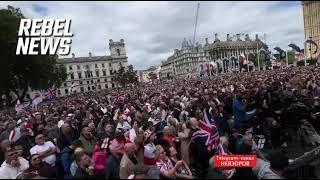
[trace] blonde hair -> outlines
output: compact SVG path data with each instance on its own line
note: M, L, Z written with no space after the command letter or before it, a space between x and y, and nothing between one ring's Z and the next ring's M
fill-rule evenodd
M158 160L160 156L160 153L161 149L165 150L164 149L161 145L157 145L156 148L155 152L155 156Z

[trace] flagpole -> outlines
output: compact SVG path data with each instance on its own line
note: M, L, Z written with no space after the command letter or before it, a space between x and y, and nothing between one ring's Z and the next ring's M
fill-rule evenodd
M258 45L258 41L257 44L257 57L258 67L258 71L260 71L260 65L259 54Z
M287 54L288 50L286 50L286 65L288 68L288 52Z

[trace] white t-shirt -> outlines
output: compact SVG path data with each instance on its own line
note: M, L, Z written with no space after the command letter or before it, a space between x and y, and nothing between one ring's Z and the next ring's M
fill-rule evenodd
M58 128L60 128L64 123L63 119L62 121L61 119L58 123Z
M30 149L30 151L31 155L41 153L47 151L50 147L55 148L55 145L50 141L45 142L43 145L36 145ZM54 166L56 161L56 155L54 154L51 155L46 157L42 159L42 160L46 162L52 166Z
M18 159L20 163L20 167L14 167L4 161L1 166L0 169L0 179L17 179L15 178L25 170L29 168L29 162L25 159L21 157L18 158Z

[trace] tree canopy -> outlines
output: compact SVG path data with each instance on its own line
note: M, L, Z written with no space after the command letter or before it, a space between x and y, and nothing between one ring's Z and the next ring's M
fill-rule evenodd
M65 67L62 65L57 65L57 55L16 55L16 50L18 39L18 33L21 19L26 18L22 13L20 9L8 5L7 9L0 9L0 51L1 55L0 74L0 95L6 95L7 104L12 101L10 93L14 93L22 102L29 88L35 90L43 90L54 85L59 88L62 82L66 80L67 76Z
M120 66L119 70L114 74L114 80L123 87L125 87L130 84L136 84L138 81L138 79L135 71L134 70L132 65L129 65L127 69L127 71L124 66Z

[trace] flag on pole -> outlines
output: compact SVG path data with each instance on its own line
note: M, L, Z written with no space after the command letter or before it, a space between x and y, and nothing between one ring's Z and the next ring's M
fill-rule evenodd
M20 100L18 99L15 106L15 109L18 113L22 111L31 104L29 103L31 102L26 102L21 104Z
M203 112L203 119L199 121L198 131L197 129L197 131L193 133L192 138L196 141L207 146L208 150L210 151L213 149L215 149L217 154L221 154L223 152L222 151L219 145L220 143L220 138L218 130L214 120L211 114L205 110Z
M302 51L296 44L292 43L288 45L290 47L297 52L301 52Z
M56 97L56 89L54 84L53 86L46 91L46 92L40 94L45 97L46 97L46 98L51 100L52 99L55 97Z
M32 100L32 108L36 110L37 110L37 108L38 104L42 102L44 98L42 94L40 92L40 96L37 97Z

